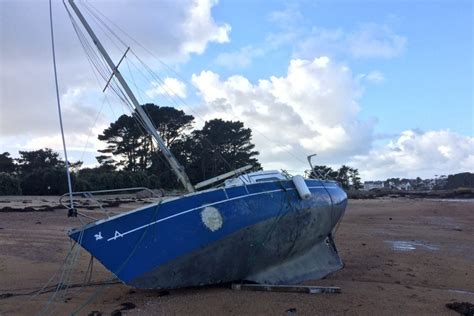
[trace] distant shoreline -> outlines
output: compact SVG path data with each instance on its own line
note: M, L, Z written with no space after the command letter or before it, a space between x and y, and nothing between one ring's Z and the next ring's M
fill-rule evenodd
M408 191L392 190L376 189L368 191L355 191L349 190L348 195L350 199L365 199L388 198L417 198L437 200L467 200L474 199L474 188L457 188L459 189L447 190L419 191Z

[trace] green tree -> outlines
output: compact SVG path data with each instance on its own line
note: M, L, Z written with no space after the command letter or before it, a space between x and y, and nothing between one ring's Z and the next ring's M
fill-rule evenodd
M130 170L132 171L137 169L137 154L143 138L142 133L134 118L125 114L122 115L98 136L98 139L107 143L106 149L100 150L98 152L105 154L98 157L98 162L107 166L122 167L126 170ZM120 158L115 162L111 157L111 155Z
M215 119L206 122L202 129L194 131L189 137L175 144L172 148L180 161L185 167L190 177L192 182L196 183L244 166L250 164L256 169L262 168L257 158L258 152L254 150L256 146L251 142L252 134L250 128L245 128L242 122L236 121L226 121L219 119Z
M12 173L15 171L16 167L14 163L14 159L10 157L10 153L9 152L5 152L2 154L0 154L0 172L11 173Z
M59 154L51 149L47 148L43 149L30 151L19 151L20 158L17 158L19 174L19 178L21 185L22 193L28 195L53 195L62 194L68 191L66 172L65 162L61 159ZM79 161L70 163L71 171L78 170L83 163ZM72 172L73 182L74 184L74 175Z
M68 191L67 179L65 171L65 168L59 168L51 167L49 168L40 168L27 173L22 174L21 179L21 185L22 193L26 195L57 195L62 194Z
M21 173L24 174L30 173L38 169L49 168L64 168L66 163L60 158L59 153L55 152L52 149L47 148L43 149L29 151L19 151L20 156L17 160L18 164L18 168Z
M183 110L178 110L172 107L162 107L152 104L145 104L143 107L145 111L150 118L160 135L163 139L167 147L171 147L175 141L180 139L192 129L192 124L194 120L194 116L185 114Z
M474 173L466 172L462 173L451 175L450 174L447 178L446 188L449 189L455 189L463 187L468 188L474 188Z
M3 195L19 195L22 193L20 185L20 182L16 176L8 173L2 172L0 172L0 196Z
M354 168L350 168L349 172L349 176L351 184L351 188L355 190L359 190L362 189L363 186L361 180L358 169Z
M110 169L118 167L130 171L147 170L152 164L152 154L156 149L151 137L140 124L140 118L135 112L133 115L122 115L118 120L114 122L98 136L99 140L103 141L107 143L107 148L99 151L103 154L96 157L98 161L101 165ZM142 106L167 146L171 147L173 143L182 138L191 127L194 117L171 107L162 107L152 104L146 104Z
M342 165L339 169L336 176L335 180L339 182L342 186L345 189L349 189L350 185L350 178L349 173L351 169L351 168L345 165Z
M100 155L95 157L100 165L101 170L113 171L115 170L115 166L114 161L112 157L107 155Z

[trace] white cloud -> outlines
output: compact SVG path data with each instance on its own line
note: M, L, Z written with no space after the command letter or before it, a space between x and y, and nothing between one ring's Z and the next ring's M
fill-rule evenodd
M414 177L418 176L427 178L432 177L436 174L450 174L474 170L474 137L460 135L448 130L421 132L408 130L401 133L397 140L393 140L383 146L379 146L370 151L367 155L357 156L353 159L353 164L361 170L363 175L366 180L373 179L384 179L388 177Z
M289 49L292 53L293 58L312 59L318 56L342 57L361 58L391 58L401 55L405 50L407 38L396 33L389 24L364 23L356 26L352 32L341 28L326 28L310 25L311 21L306 20L301 12L293 7L282 11L271 12L268 19L275 24L278 30L267 35L263 43L259 45L245 46L236 51L221 53L217 58L216 63L231 69L248 67L254 59L278 50ZM374 82L381 82L381 76L370 78Z
M271 12L268 16L268 20L274 23L278 26L286 29L294 27L299 24L304 20L304 16L297 7L288 7L284 10L276 11Z
M380 25L373 23L369 23L360 26L356 31L348 35L347 42L350 52L355 58L390 58L398 56L404 51L407 40L405 37L395 34L393 30L387 25Z
M151 88L145 92L150 98L154 98L161 95L176 96L182 98L186 98L186 84L176 78L166 77L162 84L158 82L154 81L151 82Z
M220 53L215 60L216 64L231 69L246 68L252 64L253 60L259 57L267 56L268 53L278 49L285 45L293 46L295 42L300 40L300 36L304 33L304 28L300 26L305 19L303 15L297 8L298 4L293 3L292 5L283 10L270 12L267 17L267 20L275 25L278 30L275 32L267 35L263 43L243 46L239 49L232 51Z
M219 2L216 0L195 0L192 4L188 4L189 10L187 13L187 18L183 25L183 29L186 39L183 44L183 48L185 52L202 54L206 48L208 42L226 43L230 41L229 37L229 33L231 29L230 25L226 24L221 25L217 25L211 15L211 8ZM183 7L187 7L184 4Z
M358 119L359 107L357 101L360 95L356 80L347 67L334 62L325 56L309 60L295 59L290 62L286 76L263 79L254 84L244 77L236 75L223 80L215 73L208 71L193 75L192 80L206 104L202 111L205 119L219 117L229 120L241 120L254 131L254 139L261 154L260 158L266 167L275 166L282 168L294 169L306 167L306 155L317 152L320 158L327 161L330 156L332 162L343 161L353 155L367 152L372 141L374 121L362 121Z
M310 33L300 35L301 40L297 42L295 50L295 56L306 58L310 58L321 54L336 55L348 55L354 58L392 58L400 55L404 52L407 41L406 37L396 34L389 25L385 24L368 23L359 25L353 32L343 30L342 28L330 29L318 27L313 27Z
M251 63L253 58L261 56L265 54L264 50L259 48L255 48L251 46L246 46L234 52L225 52L218 55L215 60L216 64L231 69L248 67Z
M385 77L383 73L377 70L373 70L366 74L365 73L357 75L357 79L361 82L363 81L376 84L380 84L384 82L385 81Z
M370 72L369 72L366 77L366 80L370 82L377 83L381 83L385 81L385 79L384 74L379 71L375 70Z

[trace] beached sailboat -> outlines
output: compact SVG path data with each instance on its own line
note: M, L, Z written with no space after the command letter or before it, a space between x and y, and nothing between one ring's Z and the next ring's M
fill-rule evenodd
M343 266L333 241L332 232L344 213L347 202L347 195L336 182L316 179L305 179L301 176L290 177L277 171L263 171L241 174L249 168L242 168L195 185L191 184L183 168L166 146L153 124L140 105L126 82L73 0L69 0L69 4L105 60L150 134L155 140L163 155L188 193L178 197L168 198L157 203L88 224L70 231L69 235L124 283L139 288L174 288L243 280L273 284L296 283L309 279L316 279L338 270ZM223 186L201 191L196 190L226 179Z

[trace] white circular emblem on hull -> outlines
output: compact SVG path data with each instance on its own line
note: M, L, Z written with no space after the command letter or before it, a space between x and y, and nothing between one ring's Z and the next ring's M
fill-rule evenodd
M218 230L222 227L223 221L223 219L220 213L217 208L211 207L206 207L201 213L201 217L202 221L207 228L213 232Z

